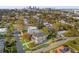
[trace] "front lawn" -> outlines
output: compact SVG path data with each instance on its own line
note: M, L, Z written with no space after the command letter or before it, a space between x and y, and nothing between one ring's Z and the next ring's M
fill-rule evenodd
M71 47L76 50L79 51L79 38L78 38L74 40L71 40L65 43L65 45L69 45L67 46Z

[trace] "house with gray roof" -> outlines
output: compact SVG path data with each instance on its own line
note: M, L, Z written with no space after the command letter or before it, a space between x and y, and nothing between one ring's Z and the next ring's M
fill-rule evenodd
M33 34L31 38L31 39L35 41L36 44L40 44L46 41L47 40L47 36L49 36L41 32L39 32L34 34Z

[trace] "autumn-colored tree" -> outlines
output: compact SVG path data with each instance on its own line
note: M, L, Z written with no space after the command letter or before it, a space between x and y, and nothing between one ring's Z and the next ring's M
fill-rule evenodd
M24 32L22 36L21 37L22 39L26 41L30 41L31 38L30 35L25 32L25 34Z
M17 29L22 30L23 30L25 26L23 20L21 20L17 21L17 22L16 26L17 24Z
M31 17L30 16L29 23L29 24L36 25L37 22L36 19L35 19Z

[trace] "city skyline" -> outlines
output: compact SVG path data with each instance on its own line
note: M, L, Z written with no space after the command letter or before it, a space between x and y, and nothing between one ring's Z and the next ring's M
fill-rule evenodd
M44 8L49 8L62 9L79 9L79 6L31 6L31 7ZM0 6L0 9L19 9L28 8L30 6Z

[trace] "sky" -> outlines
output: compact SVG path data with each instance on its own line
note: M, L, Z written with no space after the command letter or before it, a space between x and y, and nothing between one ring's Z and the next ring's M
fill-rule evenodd
M7 9L18 8L23 8L27 6L36 6L42 8L46 7L51 8L65 9L79 9L79 0L0 0L0 9L5 9L3 8Z

